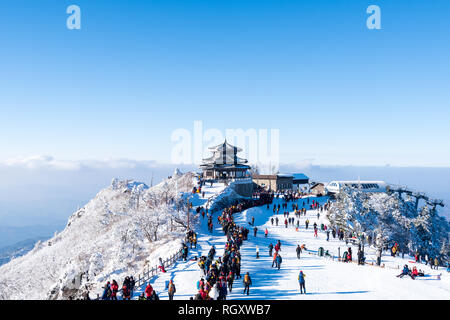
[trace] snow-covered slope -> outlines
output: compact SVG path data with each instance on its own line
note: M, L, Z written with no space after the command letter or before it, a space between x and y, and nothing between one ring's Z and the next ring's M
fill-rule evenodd
M407 277L397 279L403 265L407 264L411 267L416 264L411 261L411 257L391 257L387 251L382 258L383 268L370 265L375 261L376 249L366 247L367 265L339 262L335 259L321 257L317 255L318 248L322 247L334 255L344 251L351 245L330 236L330 240L326 241L326 235L319 227L318 238L314 237L312 224L329 223L324 213L318 219L316 210L308 210L306 216L301 217L298 231L291 225L285 228L283 214L274 215L272 208L256 207L235 215L236 224L248 226L253 216L259 231L256 237L250 232L249 239L241 246L242 264L241 273L249 272L252 278L252 285L249 296L243 294L242 280L235 281L232 292L228 294L227 299L280 299L284 300L299 299L420 299L450 299L450 274L442 267L437 270L432 270L423 264L417 264L418 268L424 270L427 276L414 279ZM162 299L167 299L166 281L172 278L177 288L175 299L188 299L197 293L196 284L202 274L195 260L190 260L186 262L180 261L166 273L152 279L151 283ZM212 234L207 231L206 219L201 221L198 230L198 247L190 252L189 257L206 255L213 243L217 250L217 256L222 256L226 238L217 223ZM275 244L278 239L282 244L280 253L283 259L281 269L272 268L272 258L268 254L268 243ZM306 274L306 295L300 295L297 277L300 270ZM295 249L298 244L305 244L308 250L302 253L300 259L297 258ZM280 222L278 226L271 223L271 218L278 216ZM308 218L311 226L306 230L304 222ZM258 245L261 257L256 260L256 249ZM312 198L322 203L328 199L324 198ZM268 238L264 237L263 229L268 228ZM141 287L136 291L135 299L144 288ZM297 202L302 208L302 200ZM357 247L352 248L356 255ZM275 200L278 205L282 200Z
M63 299L69 296L77 297L86 289L98 293L104 281L115 279L120 283L126 275L134 275L140 272L146 265L155 266L159 257L167 257L179 250L184 233L183 224L183 214L175 208L181 209L182 204L178 203L180 192L189 192L195 184L195 177L193 173L182 174L176 172L172 177L151 188L142 183L131 181L119 181L114 179L109 187L101 191L85 206L76 212L69 218L66 228L48 241L37 243L33 250L27 254L0 267L0 299ZM155 254L154 251L164 247Z

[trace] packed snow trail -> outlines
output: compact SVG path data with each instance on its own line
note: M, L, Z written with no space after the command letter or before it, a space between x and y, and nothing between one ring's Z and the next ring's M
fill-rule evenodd
M317 210L306 210L306 216L300 216L300 227L297 232L294 224L285 228L283 213L286 209L280 209L280 214L274 216L271 204L268 209L264 206L251 208L235 214L234 219L237 225L247 227L250 231L240 250L242 259L241 274L250 273L253 284L250 288L250 295L244 295L242 279L235 280L232 293L228 292L227 299L281 299L285 300L294 299L450 299L450 278L444 267L434 271L423 264L418 264L418 268L424 270L427 275L413 280L408 277L402 279L396 278L404 264L412 265L409 258L382 256L382 262L387 268L366 265L361 266L354 263L344 263L318 256L315 252L320 246L337 257L339 247L341 255L351 245L333 238L330 231L330 240L326 242L326 233L320 230L321 223L327 224L324 211L317 219ZM197 293L196 283L204 275L195 261L188 260L196 256L206 255L213 244L217 248L216 258L223 255L226 238L217 220L218 213L213 213L214 230L212 235L207 228L207 218L200 218L200 227L196 230L198 237L197 249L190 249L187 262L179 261L165 273L153 278L150 282L159 295L161 299L168 299L166 284L172 278L177 290L173 299L188 300ZM273 258L268 255L268 243L276 244L277 240L281 241L281 250L282 262L280 270L271 267ZM306 295L300 295L297 277L301 269L306 276ZM375 249L365 247L366 261L375 261ZM308 252L303 251L299 260L295 249L298 244L305 244ZM254 216L258 232L255 238L253 234L253 227L248 224ZM205 198L196 196L195 205L200 205L206 201L207 196L205 191ZM289 217L293 217L297 220L292 210L292 202L288 202ZM315 221L318 226L318 238L314 237L313 225ZM270 218L279 217L279 225L271 225ZM326 197L320 198L310 197L322 204L327 201ZM145 285L135 291L135 298L145 289ZM259 246L260 258L256 260L256 246ZM274 204L283 204L283 199L274 199ZM305 219L310 221L309 229L305 229ZM300 199L296 202L302 209L302 202L307 199ZM352 246L353 256L356 257L357 247ZM268 228L268 238L264 237L264 228ZM437 275L442 273L441 280L437 280Z

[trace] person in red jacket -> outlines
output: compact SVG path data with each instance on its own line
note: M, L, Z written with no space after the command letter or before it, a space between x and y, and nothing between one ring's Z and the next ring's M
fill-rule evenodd
M413 279L418 276L418 271L416 267L414 266L412 271L411 274L411 278Z
M122 289L123 299L124 300L131 300L131 293L129 289L125 284Z
M148 300L149 300L152 294L153 290L153 289L150 283L148 283L147 288L146 286L145 293Z
M111 300L117 300L118 285L116 281L114 280L113 280L111 285L111 289L112 293L111 294Z
M207 291L206 291L202 289L200 289L199 292L203 300L208 300L209 298Z

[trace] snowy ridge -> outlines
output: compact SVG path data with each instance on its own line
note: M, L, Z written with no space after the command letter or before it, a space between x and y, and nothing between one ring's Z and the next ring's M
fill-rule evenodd
M87 290L99 293L104 281L114 279L121 282L125 276L138 274L148 265L152 266L156 265L159 257L165 258L179 250L184 234L185 215L178 193L190 191L194 185L195 177L193 173L182 174L178 172L174 176L151 188L141 182L113 180L110 186L99 192L94 199L73 214L68 220L66 228L48 241L38 242L30 252L0 267L0 299L65 299L69 296L79 297Z

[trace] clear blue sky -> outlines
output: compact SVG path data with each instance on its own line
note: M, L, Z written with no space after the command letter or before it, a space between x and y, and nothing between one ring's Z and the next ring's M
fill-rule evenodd
M203 120L205 128L280 129L280 161L293 162L309 159L318 164L426 166L450 166L450 97L450 0L347 1L343 0L275 1L222 0L218 1L168 0L155 1L33 0L5 0L0 2L0 160L19 156L48 155L67 160L108 158L106 157L170 161L171 133L178 128L192 129L194 120ZM82 29L74 32L66 28L66 8L72 4L80 5L82 14ZM366 8L373 3L381 7L382 30L368 30Z

